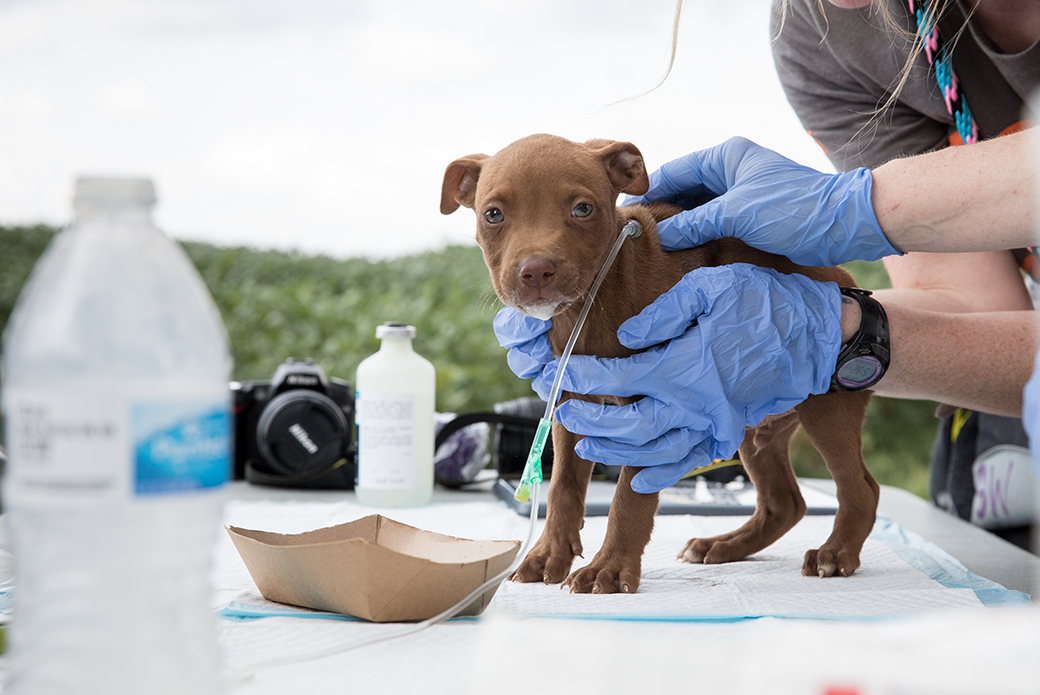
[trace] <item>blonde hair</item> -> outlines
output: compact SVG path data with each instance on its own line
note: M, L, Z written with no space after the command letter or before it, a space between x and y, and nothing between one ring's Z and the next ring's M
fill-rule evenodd
M673 69L677 53L679 29L683 0L677 0L676 6L673 19L671 41L668 64L664 73L654 85L639 93L610 103L601 108L607 108L614 105L640 98L655 91L662 86L667 79Z

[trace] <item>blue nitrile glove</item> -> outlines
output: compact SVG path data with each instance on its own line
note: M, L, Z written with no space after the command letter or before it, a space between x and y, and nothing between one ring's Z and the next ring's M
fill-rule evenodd
M716 146L669 162L650 175L650 190L641 198L626 198L625 205L663 200L677 204L687 210L658 224L661 243L666 250L690 248L721 237L735 237L760 250L785 256L804 266L832 266L852 260L875 260L890 255L899 255L879 226L871 200L873 178L870 170L863 167L847 173L827 174L799 164L743 138L736 137Z
M1025 430L1029 436L1029 440L1035 475L1040 479L1040 353L1038 353L1034 363L1034 372L1025 387L1023 395L1023 415L1022 419Z
M647 467L632 479L635 492L653 492L673 484L693 469L733 455L745 437L745 426L757 425L766 415L784 412L811 395L828 392L841 344L841 301L838 286L745 264L693 269L672 289L620 327L617 335L623 344L634 349L651 348L628 358L606 359L573 355L562 380L563 390L587 394L608 394L624 397L642 395L647 397L628 406L602 406L571 399L557 409L557 418L571 432L587 436L575 449L582 458L611 465ZM553 380L557 366L554 361L536 379Z
M493 323L495 332L501 346L508 349L507 362L511 370L521 379L531 379L540 375L544 366L553 360L553 356L546 333L552 325L551 321L531 317L512 307L505 307L497 313ZM533 388L543 400L547 400L551 389L551 381L546 385L542 379L537 379L531 384Z

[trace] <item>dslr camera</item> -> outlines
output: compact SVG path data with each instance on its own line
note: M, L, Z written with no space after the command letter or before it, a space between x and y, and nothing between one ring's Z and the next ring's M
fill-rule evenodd
M353 489L355 480L354 393L352 386L343 380L326 377L321 367L308 360L298 363L291 358L277 368L269 382L231 382L234 424L234 477L263 485L311 489Z

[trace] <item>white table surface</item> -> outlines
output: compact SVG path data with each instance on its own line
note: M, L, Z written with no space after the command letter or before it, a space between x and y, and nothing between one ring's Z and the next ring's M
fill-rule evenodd
M1013 590L1021 591L1034 597L1034 602L1040 601L1040 591L1033 591L1040 579L1040 558L980 528L947 513L908 491L890 486L882 486L878 513L887 516L907 530L914 532L948 552L973 572ZM352 491L308 491L259 486L236 480L230 487L230 499L247 500L335 501L356 499ZM436 487L434 497L437 502L481 501L494 499L488 488L461 491ZM803 479L802 483L830 494L834 492L833 480Z
M414 635L314 659L250 670L241 666L292 653L351 643L357 634L395 629L393 625L277 617L236 623L223 620L220 627L234 676L229 684L232 695L280 695L284 693L409 693L465 695L596 692L702 692L716 694L824 695L831 692L877 695L903 692L965 695L984 692L1035 695L1040 675L1040 609L1029 605L1003 608L959 608L886 619L805 619L777 617L715 622L570 619L566 617L487 615L476 621L451 622ZM1040 559L899 489L884 487L878 512L945 550L973 572L1015 590L1031 593ZM234 500L343 503L356 500L351 492L316 492L264 488L236 482L229 493ZM494 499L489 490L465 491L437 490L437 503L488 502ZM834 490L831 481L801 481L826 492ZM763 561L733 569L737 574L752 573ZM733 579L742 586L753 580Z

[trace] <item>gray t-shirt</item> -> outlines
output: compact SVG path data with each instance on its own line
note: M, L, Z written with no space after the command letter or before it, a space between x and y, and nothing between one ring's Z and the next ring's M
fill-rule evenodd
M873 168L899 156L918 154L947 146L957 130L923 52L919 54L896 101L885 107L898 82L912 48L912 41L888 24L875 8L841 9L819 0L789 0L781 27L781 0L774 0L771 27L774 62L788 99L807 131L823 148L837 169L844 171L864 165ZM939 23L940 34L953 54L953 66L963 93L979 127L979 140L994 137L1028 117L1023 106L1040 84L1040 41L1019 54L1003 54L972 26L957 35L965 20L960 5L954 4ZM906 0L875 0L886 4L898 25L911 34L915 29Z

